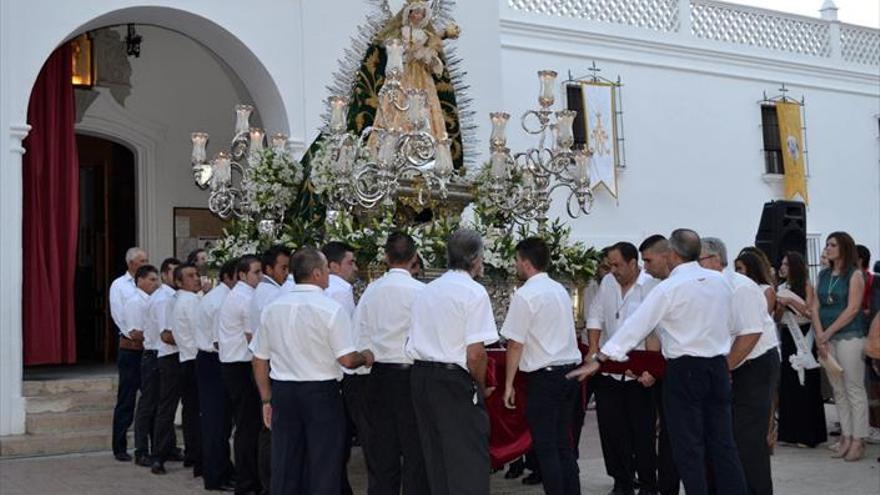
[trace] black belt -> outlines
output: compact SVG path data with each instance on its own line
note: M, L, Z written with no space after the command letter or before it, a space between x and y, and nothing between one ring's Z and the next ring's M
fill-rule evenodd
M144 354L147 355L157 355L158 351L156 350L144 350Z
M419 367L428 367L449 370L464 371L460 366L454 363L437 362L433 361L428 361L416 360L414 364Z
M552 372L556 372L569 371L577 367L579 363L569 363L571 364L553 365L545 367L529 372L530 373Z
M379 370L385 369L392 370L410 370L413 365L406 363L393 363L375 362L372 367L373 368Z

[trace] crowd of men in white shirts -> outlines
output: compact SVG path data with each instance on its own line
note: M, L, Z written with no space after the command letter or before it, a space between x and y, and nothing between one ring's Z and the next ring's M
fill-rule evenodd
M548 275L550 251L540 238L525 239L516 246L516 274L523 283L512 296L506 319L498 332L487 290L475 280L483 274L483 240L477 232L460 228L447 241L448 272L427 284L418 281L419 258L413 238L399 231L390 235L385 246L387 272L368 286L356 305L352 285L358 273L353 248L341 242L291 252L280 246L223 265L218 285L203 294L200 272L205 253L194 252L184 264L169 258L156 270L139 247L127 252L128 271L110 286L111 311L120 330L119 395L114 417L114 456L129 462L124 433L135 418L135 462L163 475L166 462L182 461L204 480L205 489L240 493L305 494L352 494L346 471L355 430L367 465L368 494L489 494L489 421L486 405L487 346L504 337L507 355L503 402L508 408L524 407L546 494L580 494L579 472L572 443L575 405L581 395L577 381L592 376L606 468L615 481L613 494L634 494L634 474L638 474L641 495L679 493L679 476L689 494L720 494L773 493L766 440L772 384L766 380L779 369L775 326L767 314L761 289L747 278L721 271L727 261L723 243L680 228L667 238L652 235L641 247L644 271L638 266L638 251L630 243L618 243L606 250L611 272L601 280L588 312L590 355L579 352L569 291ZM663 381L647 372L599 373L605 360L625 361L632 349L662 350L668 364ZM517 371L526 374L529 400L519 403L512 383ZM177 450L173 416L182 402L184 453ZM661 415L660 458L656 455L655 411Z

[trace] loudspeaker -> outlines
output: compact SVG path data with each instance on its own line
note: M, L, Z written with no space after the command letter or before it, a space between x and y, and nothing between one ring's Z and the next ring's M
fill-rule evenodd
M804 203L792 201L772 201L765 203L754 245L759 248L766 254L773 265L778 269L781 259L787 251L796 251L807 259L806 212Z

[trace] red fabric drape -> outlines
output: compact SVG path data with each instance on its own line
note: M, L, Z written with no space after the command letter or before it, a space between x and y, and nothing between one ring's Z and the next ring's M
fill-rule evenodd
M74 94L71 79L71 47L65 44L52 54L43 67L33 88L28 109L28 121L32 128L24 143L26 151L23 162L23 336L25 365L73 363L76 359L76 341L74 307L74 284L78 222L79 169L74 126L75 120Z
M493 468L498 469L523 455L531 448L532 440L528 425L525 416L525 407L527 399L527 383L524 375L518 372L514 380L515 395L517 407L512 410L505 408L503 404L503 395L506 372L506 351L502 349L488 349L489 359L487 377L487 387L496 386L496 391L485 400L490 420L490 460ZM587 346L579 344L579 349L584 357L589 354ZM582 385L582 393L585 389L586 381ZM583 402L582 407L587 407Z

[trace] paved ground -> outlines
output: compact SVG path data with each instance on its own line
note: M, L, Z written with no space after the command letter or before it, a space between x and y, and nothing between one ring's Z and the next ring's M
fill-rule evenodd
M190 470L185 470L178 464L169 465L169 474L163 477L151 475L147 469L115 462L109 452L104 453L7 460L0 461L0 495L37 494L60 494L119 495L153 493L161 493L165 495L207 493L201 490L201 482L192 478ZM779 446L772 460L776 495L880 495L880 463L875 462L880 453L880 446L874 445L869 448L867 457L858 463L849 463L830 458L830 452L825 448L809 449ZM605 473L598 441L594 412L589 411L581 444L581 479L584 494L604 495L612 488L611 480ZM523 486L518 480L505 480L502 473L496 473L492 478L492 494L543 494L540 488ZM364 468L360 452L356 452L351 467L351 478L357 493L364 493Z

